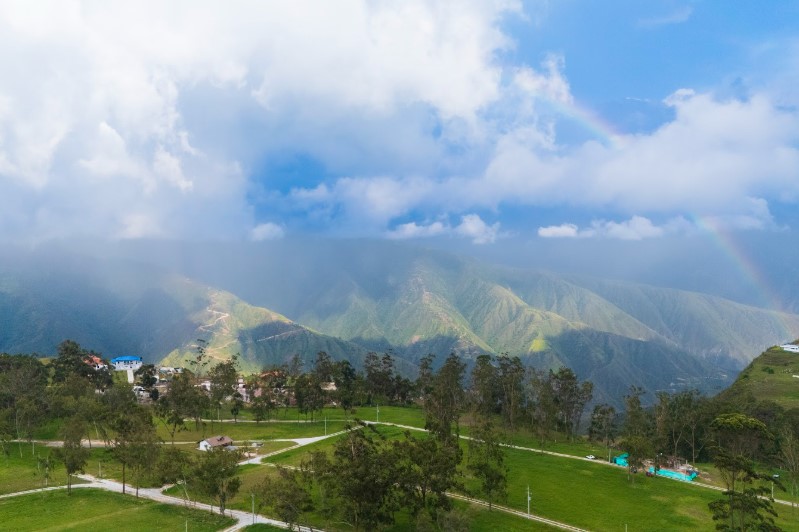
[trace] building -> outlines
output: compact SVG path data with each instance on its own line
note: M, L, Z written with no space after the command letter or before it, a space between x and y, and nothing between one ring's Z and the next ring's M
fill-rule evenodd
M791 344L784 344L779 347L785 351L786 351L794 353L799 353L799 345Z
M115 358L111 360L112 366L113 364L115 370L118 371L130 370L134 371L140 368L143 362L142 357L138 356L121 356Z
M219 435L203 440L198 443L198 450L205 451L209 451L215 448L225 448L233 445L233 441L229 436Z
M83 359L86 364L90 366L94 369L99 371L100 370L107 369L107 366L103 360L99 357L93 354L89 354Z

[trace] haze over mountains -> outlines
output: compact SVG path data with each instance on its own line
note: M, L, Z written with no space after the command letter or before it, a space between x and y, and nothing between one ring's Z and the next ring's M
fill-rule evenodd
M651 391L693 386L710 391L722 387L763 348L799 336L799 316L755 308L710 295L632 283L499 266L454 254L385 241L304 240L254 244L197 245L168 243L117 244L87 252L71 249L10 253L3 258L0 274L0 351L53 353L58 342L69 337L106 355L141 354L149 361L182 364L193 354L198 337L208 341L210 355L222 359L241 352L244 372L284 362L296 352L309 362L320 349L358 365L367 351L394 350L401 371L415 377L415 363L428 352L442 357L454 350L470 360L482 353L519 355L529 365L544 368L565 365L596 384L596 399L616 402L632 383Z

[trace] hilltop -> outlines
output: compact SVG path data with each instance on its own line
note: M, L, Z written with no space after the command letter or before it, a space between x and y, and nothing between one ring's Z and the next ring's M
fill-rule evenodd
M778 346L773 346L756 357L739 375L733 384L718 396L722 399L740 397L751 397L758 401L773 401L785 409L799 408L799 353L795 353L784 350Z

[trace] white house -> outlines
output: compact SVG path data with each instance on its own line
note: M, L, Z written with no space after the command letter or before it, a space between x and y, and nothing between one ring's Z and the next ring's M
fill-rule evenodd
M121 356L110 360L116 371L132 370L134 371L140 368L143 362L142 357L138 356Z
M799 345L791 344L784 344L779 347L785 351L786 351L794 353L799 353Z
M199 442L198 449L202 451L209 451L215 448L220 447L224 448L232 445L233 441L230 437L221 435L208 438Z

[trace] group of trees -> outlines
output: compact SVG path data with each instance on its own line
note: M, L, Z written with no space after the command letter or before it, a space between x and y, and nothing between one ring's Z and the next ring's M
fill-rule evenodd
M642 467L647 459L657 470L674 457L689 458L692 464L699 462L713 462L726 488L722 498L708 505L719 530L777 530L770 498L773 487L786 488L795 499L799 482L799 409L786 409L771 401L757 401L750 395L706 397L695 390L687 390L675 393L658 392L649 406L645 405L645 390L633 386L623 398L624 410L618 415L614 407L604 404L594 405L588 437L607 445L608 449L615 445L628 454L629 473ZM782 470L782 478L772 471Z
M386 439L370 425L358 424L336 443L332 455L309 455L300 471L282 470L265 478L258 488L260 502L291 524L312 507L321 514L365 530L390 522L397 511L406 510L420 523L459 527L445 492L470 486L491 504L505 497L507 472L502 444L505 433L523 430L536 435L542 445L557 437L575 439L593 394L593 383L581 380L568 367L545 371L525 367L518 357L479 355L470 366L454 353L438 364L432 354L420 359L418 378L413 382L397 371L392 353L368 354L361 372L345 360L336 361L321 351L306 371L299 356L246 379L251 416L258 422L268 419L281 409L296 405L298 413L312 419L323 406L336 404L349 416L357 406L418 404L423 408L427 432ZM143 366L136 376L150 399L143 404L127 384L115 383L110 370L92 364L100 355L65 340L49 366L32 356L0 355L0 451L9 453L11 440L29 442L31 453L36 453L34 434L47 421L58 418L63 446L52 455L70 476L84 469L89 453L85 441L108 441L110 457L121 465L123 484L138 487L148 480L177 483L214 499L222 511L241 486L236 476L237 453L215 451L195 458L161 442L156 429L160 423L171 440L192 421L198 430L204 418L219 418L224 408L236 419L244 407L235 358L210 366L201 342L191 369L173 375L166 393L158 393L154 366ZM650 459L657 468L676 455L695 462L713 460L727 485L723 497L709 506L720 529L739 530L751 526L772 531L774 513L768 501L764 479L789 489L795 498L799 481L799 409L787 410L772 402L758 402L748 396L708 398L693 390L647 396L644 390L632 386L620 405L593 404L587 437L629 454L630 473ZM782 479L758 471L781 467ZM466 446L459 445L463 431L469 431Z
M405 404L414 401L423 407L427 435L405 433L401 439L386 440L370 425L363 425L338 441L332 456L314 454L305 463L303 473L286 470L264 482L262 490L270 496L270 508L289 522L311 504L310 492L322 493L316 511L347 523L358 529L370 529L391 521L395 512L403 508L421 522L452 526L459 521L444 493L449 490L469 485L491 504L505 497L508 471L505 464L504 435L509 431L533 428L546 440L560 432L573 439L579 428L580 419L592 395L592 383L580 381L568 367L546 372L527 369L518 357L480 355L467 373L467 363L455 354L451 354L436 368L435 356L429 355L420 360L418 377L414 383L396 374L392 354L370 354L366 359L363 373L357 372L346 362L332 362L321 352L309 372L291 374L290 365L282 371L274 368L261 374L261 382L268 382L269 393L283 387L274 395L281 397L299 383L335 382L336 386L322 401L341 402L345 410L354 405ZM459 443L463 430L469 430L465 450ZM295 401L301 405L302 393Z

